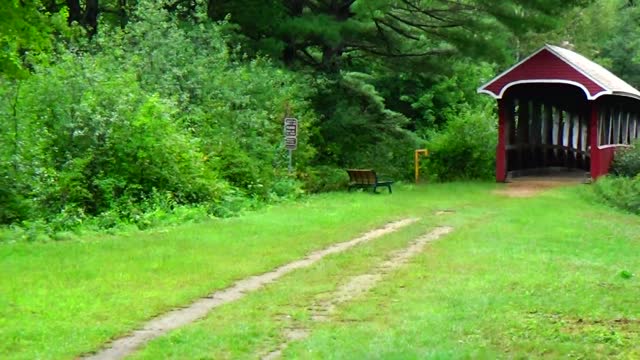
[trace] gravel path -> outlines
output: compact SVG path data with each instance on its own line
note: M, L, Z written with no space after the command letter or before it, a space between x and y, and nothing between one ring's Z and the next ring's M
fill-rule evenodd
M496 190L496 193L504 196L520 198L525 197L533 197L548 189L565 186L572 186L585 183L585 179L584 176L574 176L564 175L533 176L529 176L512 179L511 182L506 183L502 189Z

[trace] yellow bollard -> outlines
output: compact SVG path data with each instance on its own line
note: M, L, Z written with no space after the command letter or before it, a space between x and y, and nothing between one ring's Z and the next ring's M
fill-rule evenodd
M415 150L414 158L415 170L415 181L417 185L419 181L419 171L420 173L419 167L419 163L420 155L428 156L430 154L429 153L428 149L419 149Z

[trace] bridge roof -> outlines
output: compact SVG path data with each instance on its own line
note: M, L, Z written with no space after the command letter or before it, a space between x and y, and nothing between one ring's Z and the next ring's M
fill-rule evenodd
M589 100L594 100L603 95L614 95L631 97L640 100L640 92L624 81L600 65L573 51L553 45L545 45L545 46L496 77L478 89L478 93L485 93L497 99L501 99L507 89L514 85L530 83L545 83L549 84L560 83L573 85L582 89Z

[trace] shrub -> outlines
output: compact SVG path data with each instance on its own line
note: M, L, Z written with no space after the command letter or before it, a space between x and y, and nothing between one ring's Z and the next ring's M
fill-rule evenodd
M348 184L348 176L345 170L341 168L337 168L329 166L318 166L301 173L300 177L304 182L304 189L309 192L313 193L333 191L346 189Z
M593 187L596 195L607 203L615 207L629 211L636 214L640 214L640 174L632 178L628 177L605 176L596 181Z
M640 145L640 141L635 141L631 147L623 148L617 150L614 160L611 166L611 172L616 175L630 177L637 176L640 172Z
M299 195L301 191L298 182L280 179L280 174L287 165L282 136L282 117L288 104L300 121L299 146L295 154L296 167L304 168L316 153L308 138L315 132L316 117L308 99L315 91L310 77L279 68L264 58L246 59L227 43L228 33L224 24L172 18L158 3L145 2L124 31L103 26L90 43L52 55L47 66L35 66L30 77L10 82L0 77L0 118L7 120L0 124L0 224L45 222L54 231L65 231L81 225L104 228L134 223L141 227L152 226L176 215L174 210L184 207L189 215L199 218L202 212L222 216L229 216L264 201ZM155 205L158 195L170 197L171 203Z
M6 224L22 220L28 218L30 213L31 207L29 201L22 196L16 187L16 183L12 177L8 175L3 175L0 169L0 205L0 224Z
M447 181L458 179L488 179L493 176L495 167L495 151L497 140L497 132L494 113L488 108L482 109L468 109L450 118L442 131L430 133L427 147L431 153L424 163L427 168L427 176L434 180Z
M301 196L306 192L303 189L303 184L298 180L288 176L284 176L276 179L272 184L270 189L269 196L270 201L276 201L299 198Z

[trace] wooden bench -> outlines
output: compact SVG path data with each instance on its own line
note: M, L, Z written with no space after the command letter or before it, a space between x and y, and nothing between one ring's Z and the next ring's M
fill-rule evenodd
M395 182L391 180L380 180L373 169L346 169L350 179L349 182L349 192L354 188L372 188L374 193L376 193L379 186L386 187L388 188L389 193L392 193L391 185Z

